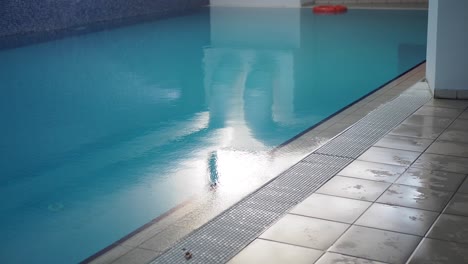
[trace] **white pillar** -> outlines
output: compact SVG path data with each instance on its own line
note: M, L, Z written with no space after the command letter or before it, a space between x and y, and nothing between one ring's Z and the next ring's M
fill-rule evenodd
M436 98L457 99L468 99L468 0L429 0L428 42L427 49L427 66L426 73L428 82Z

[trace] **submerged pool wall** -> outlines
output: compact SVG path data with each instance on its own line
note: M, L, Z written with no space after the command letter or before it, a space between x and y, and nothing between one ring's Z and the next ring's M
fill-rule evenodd
M41 0L2 0L0 3L0 37L23 34L54 31L68 28L79 27L86 25L100 22L116 20L142 16L163 17L174 15L208 4L210 0L49 0L45 1Z

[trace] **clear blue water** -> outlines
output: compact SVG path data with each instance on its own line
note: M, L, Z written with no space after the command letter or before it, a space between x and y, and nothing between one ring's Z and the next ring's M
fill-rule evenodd
M291 161L286 157L271 157L270 150L424 60L426 41L427 11L351 10L346 14L333 16L316 16L308 9L207 9L190 15L140 24L12 49L0 50L0 203L1 263L77 263L190 197L215 191L209 187L212 181L218 181L217 199L240 197L283 169Z

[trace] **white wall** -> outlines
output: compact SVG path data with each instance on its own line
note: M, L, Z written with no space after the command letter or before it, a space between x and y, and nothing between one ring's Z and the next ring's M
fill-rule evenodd
M426 76L428 83L432 90L434 89L435 83L436 60L436 56L437 38L437 28L438 1L430 1L429 6L429 10L428 33L427 51L426 66Z
M235 6L256 7L300 7L302 2L307 2L307 0L210 0L210 5L215 6Z
M291 49L300 47L301 22L301 10L297 8L285 9L275 9L261 10L245 8L210 8L211 42L211 46L221 47L232 46L232 45L249 47L261 45L262 47L272 49L281 49L286 47ZM270 25L276 24L278 18L281 18L281 24L274 28ZM256 34L254 37L250 34ZM244 30L247 28L251 30Z
M429 23L427 66L427 77L430 85L434 92L434 96L438 98L463 99L468 99L468 15L468 0L430 0Z

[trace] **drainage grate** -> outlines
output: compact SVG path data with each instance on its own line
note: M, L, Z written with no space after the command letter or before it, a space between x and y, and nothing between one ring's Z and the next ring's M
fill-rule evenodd
M192 255L188 263L196 263L205 264L226 262L263 232L268 227L295 205L302 201L345 167L382 137L430 99L430 93L422 91L418 94L405 94L399 97L370 113L347 130L262 187L193 232L153 261L153 264L161 263L176 264L187 262L184 255L187 249Z
M350 163L353 159L316 154L311 154L308 161L301 161L264 186L194 232L156 259L153 263L181 263L185 262L184 251L188 250L193 255L189 262L202 264L217 263L223 263L227 261L249 243L287 211L295 205L303 200Z
M347 130L334 139L330 141L320 148L314 153L352 158L354 159L358 157L371 146L415 111L430 99L430 93L422 90L420 96L404 95L399 97L370 113Z

